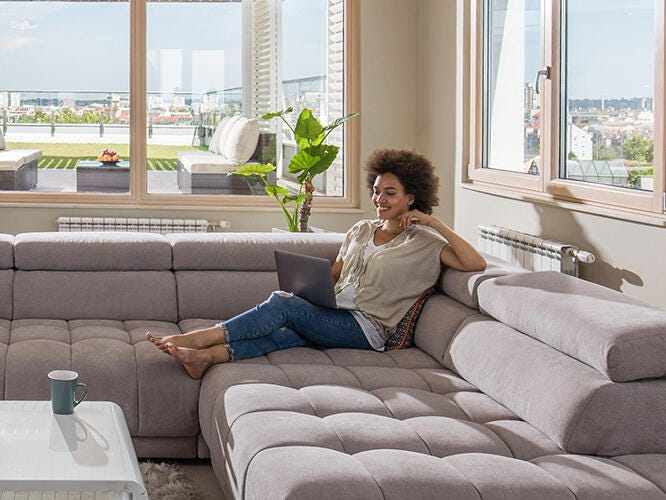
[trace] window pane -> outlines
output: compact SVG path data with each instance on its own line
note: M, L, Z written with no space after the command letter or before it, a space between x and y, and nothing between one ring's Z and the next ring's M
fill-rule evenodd
M542 30L541 25L541 2L537 0L487 0L485 6L486 27L484 59L484 157L483 166L487 168L506 170L538 175L540 148L540 105L534 86L534 79L541 65Z
M213 132L223 117L242 112L242 48L243 44L242 9L240 1L201 2L195 1L150 1L147 5L147 127L147 157L148 192L155 193L230 194L225 185L241 179L227 177L228 165L216 164L215 160L221 159L217 153L219 142L213 147L213 152L208 151ZM209 161L200 161L195 155L210 154Z
M0 124L5 134L11 160L0 169L0 190L30 190L40 192L129 192L129 164L124 162L104 166L96 160L103 150L117 152L121 161L129 159L129 3L120 1L104 2L0 1Z
M564 20L565 31L563 35L565 66L563 85L563 102L567 109L562 114L566 121L562 123L562 158L567 158L562 167L562 178L643 190L652 191L654 128L653 100L654 94L654 32L655 16L653 0L616 0L612 2L601 2L594 0L566 1Z
M287 118L291 125L295 126L299 113L306 107L325 125L328 118L326 104L326 0L284 0L282 4L282 55L281 67L283 107L293 106L294 110ZM281 168L281 177L295 182L297 176L288 172L287 165L296 152L296 143L287 125L282 125L281 146L282 156L280 164ZM315 178L316 189L321 192L326 192L326 172Z

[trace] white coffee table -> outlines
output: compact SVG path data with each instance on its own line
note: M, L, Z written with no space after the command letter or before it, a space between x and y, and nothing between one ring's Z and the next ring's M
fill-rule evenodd
M42 491L55 492L106 492L105 498L148 498L122 410L117 404L110 402L84 402L77 406L72 415L53 415L49 401L0 401L0 491L9 492ZM92 498L100 498L96 493Z

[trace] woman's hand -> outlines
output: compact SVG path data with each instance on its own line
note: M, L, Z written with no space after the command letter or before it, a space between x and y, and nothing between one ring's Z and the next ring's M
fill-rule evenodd
M418 224L426 226L430 226L433 219L433 216L424 213L418 210L414 209L407 212L400 217L400 223L403 228L407 228L414 224Z

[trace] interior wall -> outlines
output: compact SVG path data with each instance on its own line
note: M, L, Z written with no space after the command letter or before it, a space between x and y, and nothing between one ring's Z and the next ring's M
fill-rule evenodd
M666 308L666 260L663 255L666 247L666 229L634 222L574 211L560 207L505 198L466 189L460 181L466 167L467 145L464 133L468 122L462 101L469 99L465 81L470 62L464 58L464 52L463 11L456 8L467 0L420 0L419 5L420 61L419 123L437 125L425 127L421 132L423 150L446 167L441 171L453 189L454 229L472 242L476 242L476 228L478 224L494 224L571 243L594 254L596 258L594 264L581 264L581 278L599 283L656 306ZM457 119L448 119L451 109L457 109ZM455 37L450 33L452 22L457 33ZM458 124L452 132L450 125L454 121ZM450 76L457 72L453 85Z
M439 191L440 205L433 213L452 226L454 222L454 209L456 177L456 65L456 17L455 0L418 0L419 20L419 71L417 127L418 134L417 149L427 155L434 162L440 181Z
M415 91L418 72L418 0L361 0L360 5L360 106L359 110L361 163L376 147L398 147L413 148L417 146L417 96ZM272 227L284 226L284 219L276 204L272 209L230 210L157 209L153 208L132 209L71 207L0 207L0 232L12 234L24 232L57 230L56 219L61 216L200 218L216 221L223 220L232 222L229 231L269 231ZM310 224L336 231L345 231L358 220L365 217L374 217L362 170L360 174L361 204L359 209L325 211L317 208L316 199Z

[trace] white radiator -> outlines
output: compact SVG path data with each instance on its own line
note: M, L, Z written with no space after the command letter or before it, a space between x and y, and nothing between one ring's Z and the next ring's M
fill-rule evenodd
M227 224L217 222L210 222L204 219L179 219L133 218L93 217L78 217L62 216L57 219L58 231L63 232L100 231L147 232L165 234L170 233L193 232L206 232Z
M553 270L576 276L579 272L579 262L592 263L595 259L594 255L569 244L545 239L528 234L496 226L478 225L478 250L528 270L535 271L542 271Z

